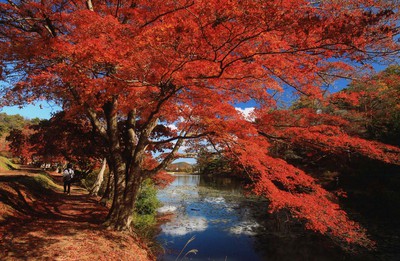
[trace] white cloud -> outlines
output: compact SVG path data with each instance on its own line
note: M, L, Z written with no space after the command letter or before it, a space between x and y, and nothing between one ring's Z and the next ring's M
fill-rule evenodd
M159 208L156 210L160 213L168 213L175 212L177 209L177 207L172 205L166 205L164 206Z
M161 226L162 229L165 234L175 236L180 236L195 232L201 232L206 230L208 226L206 218L202 217L189 217L185 216L187 217L180 217L171 222L168 223Z
M170 124L166 126L168 127L172 130L178 130L178 129L175 124Z
M255 108L253 107L243 108L243 109L238 107L234 108L243 115L245 119L249 121L253 121L254 120L254 116L253 113Z
M230 228L229 231L232 234L239 235L243 234L244 235L253 236L257 234L257 230L258 230L260 226L257 222L253 221L244 221Z
M225 199L222 197L207 197L203 200L206 202L214 204L223 204L227 205L225 203Z

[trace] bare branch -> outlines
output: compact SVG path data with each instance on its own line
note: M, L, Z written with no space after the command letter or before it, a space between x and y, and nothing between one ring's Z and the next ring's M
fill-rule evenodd
M108 140L108 136L107 135L106 130L103 124L99 121L97 113L92 109L93 108L88 107L86 109L88 113L89 117L90 120L92 124L100 134L101 136L107 140Z
M87 7L90 11L94 11L93 5L91 0L87 0L86 3Z
M150 171L148 173L149 176L155 174L161 170L166 168L175 158L175 154L177 153L179 149L182 145L184 140L183 138L179 139L178 139L172 150L164 159L159 165ZM186 135L182 136L185 137Z
M205 132L207 133L203 133L195 135L182 136L178 136L168 139L160 141L152 141L151 144L155 144L155 145L168 143L179 139L195 139L200 138L206 136L215 134L215 132Z
M186 5L170 10L158 15L152 19L148 21L141 26L141 28L145 27L150 24L156 21L162 17L175 12L178 11L185 9L194 5L194 0Z

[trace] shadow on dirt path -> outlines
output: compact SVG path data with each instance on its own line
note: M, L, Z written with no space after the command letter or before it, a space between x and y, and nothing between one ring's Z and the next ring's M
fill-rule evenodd
M27 170L12 173L0 174L0 260L90 260L91 252L102 252L102 244L107 245L110 241L122 246L127 239L123 235L104 229L101 225L107 215L108 209L98 204L96 199L89 196L86 190L75 185L71 185L71 195L64 194L62 188L62 178L60 173L47 173L56 184L56 188L46 188L40 187L34 181L37 177L36 171ZM82 257L76 253L83 253Z

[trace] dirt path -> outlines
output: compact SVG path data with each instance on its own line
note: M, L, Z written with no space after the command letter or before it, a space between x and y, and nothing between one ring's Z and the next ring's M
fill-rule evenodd
M57 190L36 191L34 185L30 183L36 174L25 172L0 173L0 212L1 216L0 223L0 260L147 260L152 259L147 256L147 252L139 246L138 240L126 234L107 230L100 224L105 219L108 209L98 204L96 199L89 196L86 190L75 185L71 185L71 195L64 194L62 190L62 178L60 173L49 173L58 186Z

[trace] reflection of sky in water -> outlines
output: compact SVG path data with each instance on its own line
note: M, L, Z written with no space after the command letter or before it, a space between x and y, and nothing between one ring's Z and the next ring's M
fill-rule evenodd
M268 212L264 202L245 199L241 193L241 186L228 179L215 179L193 175L177 175L176 179L171 185L159 192L158 197L165 205L158 210L162 213L174 212L174 218L169 222L162 225L162 231L157 238L167 252L157 260L175 260L181 251L191 238L195 237L184 250L179 260L189 251L193 249L199 250L196 255L192 254L187 255L189 260L240 260L248 261L269 260L273 261L292 260L323 260L330 261L343 260L343 253L332 246L330 242L324 241L310 233L306 234L294 227L287 235L286 228L281 231L275 227L275 221L271 220L269 216L263 216L261 222L266 221L267 227L263 227L255 221L254 214L260 218L260 214ZM375 260L373 259L361 259L365 260ZM259 254L263 254L263 259Z
M177 175L176 179L170 186L159 192L159 198L165 206L158 211L161 212L166 212L170 211L175 213L175 217L169 222L161 226L162 231L158 238L167 250L171 250L173 253L164 255L160 260L174 260L190 238L195 235L196 239L187 247L186 252L192 249L198 249L198 254L189 256L193 260L236 260L260 260L252 246L253 240L249 235L256 235L254 230L259 225L252 220L246 208L240 207L236 193L235 198L231 198L233 194L229 191L222 191L200 186L200 176L194 175Z
M166 235L177 236L182 236L190 233L197 232L205 231L207 228L207 222L206 218L202 217L191 217L185 216L175 220L172 222L170 222L162 226L162 230Z

